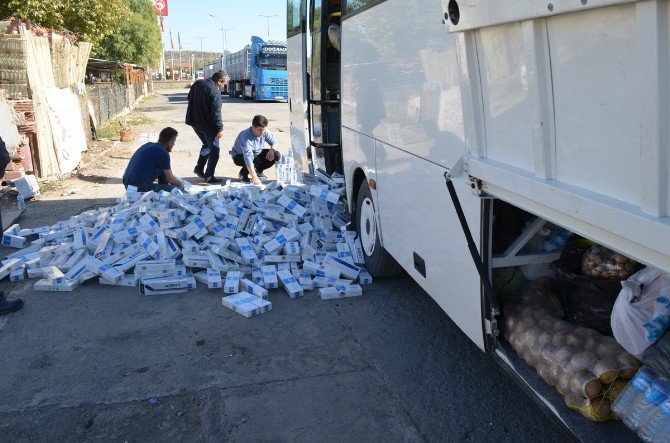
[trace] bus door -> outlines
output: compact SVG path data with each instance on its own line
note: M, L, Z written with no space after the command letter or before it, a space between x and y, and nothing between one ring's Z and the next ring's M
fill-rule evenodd
M297 169L303 172L309 172L311 165L311 148L309 144L308 79L308 73L310 56L307 50L312 48L308 43L307 15L309 0L287 0L287 61L290 122L290 133L293 156Z
M309 21L311 58L309 68L309 81L308 88L310 145L312 149L312 164L315 169L320 168L325 170L329 173L336 172L343 173L341 139L340 92L341 85L340 76L340 54L339 35L341 16L341 0L310 0Z

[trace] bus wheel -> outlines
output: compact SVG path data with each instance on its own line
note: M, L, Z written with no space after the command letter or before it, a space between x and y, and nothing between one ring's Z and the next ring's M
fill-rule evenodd
M358 195L356 210L356 231L360 239L365 258L365 266L369 273L374 277L390 277L398 275L402 269L392 256L381 246L379 239L379 230L377 224L376 210L367 180L364 180L361 184Z

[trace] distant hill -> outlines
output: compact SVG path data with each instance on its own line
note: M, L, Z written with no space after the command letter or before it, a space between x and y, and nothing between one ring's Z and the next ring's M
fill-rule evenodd
M221 52L211 52L203 51L202 55L200 51L185 50L181 50L181 58L183 63L191 60L191 55L193 55L197 64L201 61L204 55L205 63L210 62L221 57ZM179 59L179 51L165 51L165 59L168 64L172 59L173 53L175 62ZM231 52L227 50L227 54L231 54Z

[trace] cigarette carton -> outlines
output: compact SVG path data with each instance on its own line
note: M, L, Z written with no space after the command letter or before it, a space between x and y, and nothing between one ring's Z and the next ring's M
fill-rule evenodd
M222 304L232 310L248 318L267 312L272 309L272 304L265 300L260 299L246 292L241 292L241 293L233 295L222 297Z
M372 281L372 277L367 270L361 268L361 269L358 276L358 281L360 285L365 285L372 284L373 280Z
M302 287L291 273L287 270L277 271L277 276L281 282L284 289L287 293L289 297L293 299L304 295L304 291Z
M278 281L277 270L274 265L265 265L261 267L263 279L263 286L268 289L278 288Z
M263 287L258 285L247 279L240 279L240 287L242 291L248 292L260 298L267 300L268 298L268 291Z
M322 263L323 266L330 269L336 270L343 276L352 279L352 280L357 278L360 271L360 268L352 264L350 264L336 256L335 254L328 253Z
M297 216L301 218L305 216L307 209L290 198L285 195L281 195L277 201L281 205L285 208L290 211Z
M251 280L256 284L261 285L263 284L263 274L261 269L257 268L253 267L255 268L252 268L252 276Z
M26 242L26 238L17 235L9 234L5 233L2 238L2 244L14 248L19 249L23 248Z
M239 287L240 283L241 275L240 271L227 271L224 286L224 292L230 294L234 294L239 292Z
M184 290L185 292L193 288L193 284L188 276L184 276L182 277L170 277L147 279L142 279L140 283L140 293L142 294L151 295L161 293L163 293L158 291ZM173 292L164 292L168 294Z
M168 259L164 260L146 260L138 261L135 266L134 274L141 279L145 279L158 278L162 276L173 276L176 268L176 263L174 259Z
M12 272L24 265L22 261L18 259L11 259L5 264L0 267L0 279L2 279L9 275Z
M214 269L208 268L206 272L207 280L207 284L209 289L218 289L222 288L222 279L220 271L215 271Z
M159 245L150 237L143 231L137 238L137 242L143 247L146 252L152 256L156 257L159 253L160 249Z
M324 288L319 289L319 295L322 300L342 298L345 297L353 297L362 295L362 288L358 285L350 285L346 286L339 286Z
M43 268L42 267L42 271L44 279L48 280L50 284L59 284L65 282L65 275L57 267L53 266L47 266Z
M19 233L20 229L20 225L18 224L13 224L2 233L5 235L22 235L20 234Z
M345 234L345 240L350 249L353 258L354 264L359 265L365 264L365 258L359 237L357 237L355 232L347 231Z
M336 204L339 200L340 196L335 193L321 188L314 185L310 187L310 195L334 204Z
M300 250L300 243L295 241L290 241L292 242L287 242L284 246L284 254L289 255L295 255L299 256L301 251Z
M258 256L254 251L247 238L236 238L235 241L240 250L241 255L245 263L252 265L258 263Z
M117 269L108 264L104 263L98 259L90 257L86 264L86 269L108 280L116 282L120 280L123 275L123 273Z
M136 287L139 282L139 278L132 274L123 274L123 276L116 282L106 279L103 277L99 277L99 284L104 285L111 285L127 287Z
M56 284L51 284L47 279L43 279L38 281L34 285L34 290L39 291L62 292L71 292L78 287L79 283L78 281L73 281L67 280L62 283Z
M305 261L303 264L303 270L307 271L313 276L336 278L336 279L340 277L340 272L337 270L330 269L311 261Z
M208 254L204 252L199 252L197 253L191 253L183 255L183 262L187 267L198 268L206 269L210 267L210 259Z
M10 280L10 281L15 282L25 280L26 270L25 266L17 269L13 271L9 274Z

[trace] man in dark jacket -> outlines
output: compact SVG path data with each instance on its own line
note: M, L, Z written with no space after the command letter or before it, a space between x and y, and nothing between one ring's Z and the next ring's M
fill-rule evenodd
M188 105L185 123L193 127L194 131L202 142L202 146L194 173L200 177L204 178L207 183L218 183L223 180L214 177L214 173L219 157L219 141L222 135L223 126L221 114L221 90L227 83L228 77L225 71L219 71L213 74L211 78L198 80L191 86L188 96Z
M0 315L8 314L16 311L22 308L24 304L23 299L18 299L9 301L5 297L3 291L0 291ZM5 143L0 136L0 179L4 176L5 170L11 159L6 147ZM2 225L1 214L0 215L0 232L4 232L4 229Z

